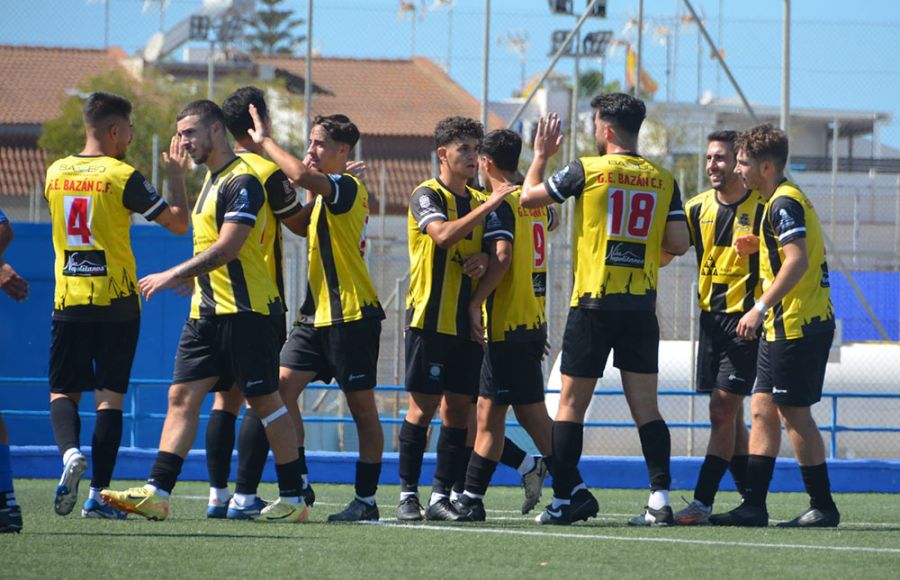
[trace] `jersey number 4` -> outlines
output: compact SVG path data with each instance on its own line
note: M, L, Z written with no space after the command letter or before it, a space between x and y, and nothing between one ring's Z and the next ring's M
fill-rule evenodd
M91 229L92 203L92 197L72 196L64 196L64 208L66 219L66 224L67 242L69 246L90 246L94 245Z
M657 196L655 192L650 192L616 189L609 191L609 196L607 214L607 234L611 236L638 239L647 239L652 225Z

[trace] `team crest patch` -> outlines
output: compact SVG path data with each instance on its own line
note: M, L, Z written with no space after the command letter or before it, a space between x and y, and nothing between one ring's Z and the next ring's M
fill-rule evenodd
M739 225L744 226L749 226L750 224L750 219L749 214L745 213L742 213L739 217L738 221Z
M779 227L781 231L786 231L791 229L797 224L793 218L786 209L780 209L778 213L779 217Z

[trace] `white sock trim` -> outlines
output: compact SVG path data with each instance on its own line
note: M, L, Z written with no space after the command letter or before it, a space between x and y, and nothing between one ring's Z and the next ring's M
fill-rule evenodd
M471 498L482 500L484 499L484 495L480 495L466 490L466 491L463 492L463 496L464 495Z
M652 492L648 501L648 507L657 510L669 505L669 490L658 490L653 492Z
M531 471L535 468L536 464L535 458L531 455L526 455L525 457L517 469L517 470L521 475L525 475Z
M286 406L282 406L267 417L261 419L263 426L266 427L270 424L284 415L288 413Z
M247 508L252 506L255 503L257 495L253 494L243 494L235 493L232 498L232 502L239 508Z
M363 497L355 494L355 498L359 501L365 503L370 506L374 506L376 502L376 496L371 496Z

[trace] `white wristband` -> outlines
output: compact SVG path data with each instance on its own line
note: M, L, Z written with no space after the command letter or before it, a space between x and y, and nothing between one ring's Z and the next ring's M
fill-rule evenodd
M765 303L760 300L757 300L754 305L753 308L762 314L766 314L769 308Z

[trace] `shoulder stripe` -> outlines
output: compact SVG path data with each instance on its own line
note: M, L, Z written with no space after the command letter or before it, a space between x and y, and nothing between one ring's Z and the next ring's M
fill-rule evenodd
M224 214L224 219L235 218L240 218L250 220L255 222L257 218L255 215L249 213L243 212L228 212Z
M549 186L548 192L557 202L561 203L565 203L565 197L561 195L556 185L554 184L552 179L545 181L545 184Z
M294 202L287 206L277 211L273 211L274 215L279 216L288 213L294 209L299 204L299 200L295 198Z
M483 234L483 239L490 239L496 237L508 237L512 240L514 236L513 233L507 230L494 230L494 231Z
M150 208L141 215L149 220L160 207L166 202L161 196L157 203Z
M784 232L778 236L779 241L783 241L787 237L795 236L797 234L806 232L806 227L798 227Z

